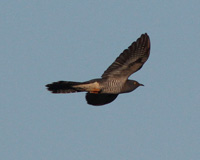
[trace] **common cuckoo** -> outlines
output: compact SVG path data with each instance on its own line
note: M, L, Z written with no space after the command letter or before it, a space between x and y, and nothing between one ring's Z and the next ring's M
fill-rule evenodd
M107 104L113 101L117 98L118 94L130 92L134 90L138 87L144 85L134 80L129 80L128 77L132 74L141 69L143 65L147 60L150 54L150 39L147 33L145 33L128 47L128 49L125 49L108 68L101 77L102 78L94 79L84 82L61 81L51 83L46 85L47 89L53 93L67 93L82 92L86 92L86 99L88 104L98 106Z

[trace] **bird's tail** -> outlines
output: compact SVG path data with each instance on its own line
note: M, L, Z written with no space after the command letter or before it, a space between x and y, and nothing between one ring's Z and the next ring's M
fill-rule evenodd
M50 84L48 84L46 85L47 89L53 93L67 93L82 92L87 90L83 87L81 87L82 84L86 84L81 82L64 81L57 81L59 82L54 82Z

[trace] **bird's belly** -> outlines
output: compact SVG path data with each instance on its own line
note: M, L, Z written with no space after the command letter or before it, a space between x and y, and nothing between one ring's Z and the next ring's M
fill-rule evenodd
M104 88L106 89L102 89L101 93L113 94L117 94L121 93L120 89L118 88Z
M122 93L121 92L122 88L123 84L122 84L118 82L119 83L115 82L116 83L112 82L109 82L107 83L102 86L101 87L101 93L116 94Z

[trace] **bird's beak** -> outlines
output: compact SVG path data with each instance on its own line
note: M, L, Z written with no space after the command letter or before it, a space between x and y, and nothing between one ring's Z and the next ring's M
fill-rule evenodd
M139 84L139 86L145 86L143 84Z

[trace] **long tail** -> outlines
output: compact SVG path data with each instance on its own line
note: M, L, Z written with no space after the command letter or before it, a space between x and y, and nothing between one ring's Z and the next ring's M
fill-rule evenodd
M58 81L60 82L54 82L50 84L48 84L46 85L47 89L53 93L68 93L81 92L86 91L85 89L80 87L81 84L85 84L81 82L64 81Z

